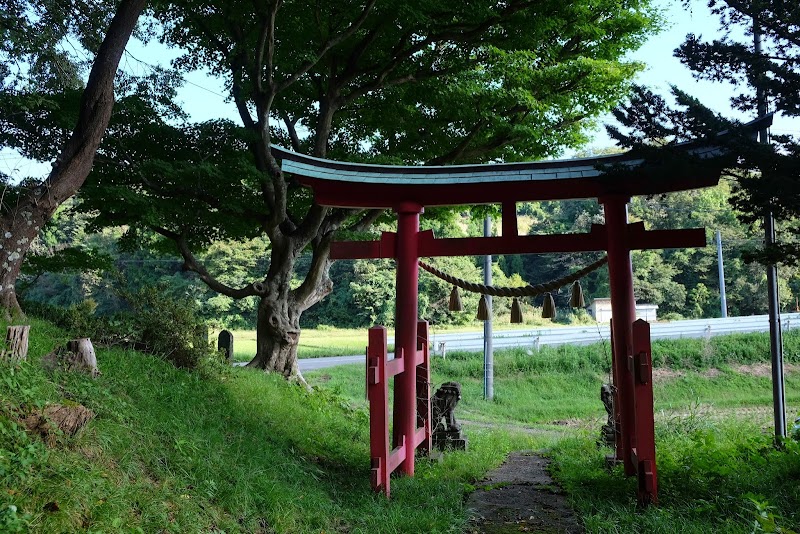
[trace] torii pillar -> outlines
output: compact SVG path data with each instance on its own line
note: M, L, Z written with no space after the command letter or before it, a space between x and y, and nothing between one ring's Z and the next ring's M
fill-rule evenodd
M627 218L627 207L630 197L623 195L609 195L598 198L604 208L607 236L607 249L612 310L612 368L615 388L614 397L614 416L617 426L615 449L617 461L622 461L625 475L638 477L638 499L642 504L657 503L658 497L652 385L652 358L648 324L643 321L636 321L631 255L634 244Z
M397 232L395 334L395 358L403 358L403 366L404 372L395 378L395 388L394 392L396 406L416 407L417 387L416 367L418 364L417 359L418 267L418 250L419 218L424 209L421 205L411 202L403 202L394 208L398 218ZM393 448L404 446L405 459L398 468L405 474L413 476L417 422L417 415L415 409L394 410L393 419ZM404 438L413 442L404 443Z
M627 204L630 198L623 196L610 196L599 199L603 205L608 238L607 249L612 312L612 364L613 380L615 388L614 403L615 418L620 428L616 434L616 457L623 462L625 474L630 476L636 472L631 456L634 421L633 390L634 386L632 373L628 363L633 354L632 325L635 319L635 303L630 246L628 235Z

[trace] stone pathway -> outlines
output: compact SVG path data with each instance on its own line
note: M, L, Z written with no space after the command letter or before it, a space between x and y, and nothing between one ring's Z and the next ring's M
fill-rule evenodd
M510 455L504 464L489 473L487 477L469 497L466 505L471 517L466 532L470 534L503 534L515 532L564 533L574 534L584 532L581 524L569 506L566 497L555 484L547 471L549 460L533 452L515 452Z

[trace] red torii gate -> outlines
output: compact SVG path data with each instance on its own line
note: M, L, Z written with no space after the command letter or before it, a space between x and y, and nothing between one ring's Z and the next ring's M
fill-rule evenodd
M597 251L606 250L608 257L612 312L612 365L615 390L616 458L623 463L625 474L639 478L638 499L643 503L657 503L657 476L655 454L649 324L636 320L630 250L706 246L705 229L667 230L645 230L643 223L628 223L626 206L631 197L707 187L717 185L721 169L696 175L687 173L666 179L652 179L646 162L629 153L591 158L534 162L433 167L357 164L314 158L273 146L273 153L282 160L282 171L293 174L302 185L313 188L316 203L328 207L393 209L398 215L397 233L384 232L378 241L333 243L331 259L392 258L396 261L396 313L395 358L388 373L386 361L370 364L374 382L395 375L392 452L371 432L374 488L389 493L389 474L396 468L413 476L415 448L430 441L430 404L417 405L418 377L418 365L427 366L427 348L418 347L418 261L420 257L441 256ZM518 236L516 202L558 200L595 197L604 207L605 225L593 225L589 234ZM502 205L502 236L436 239L431 231L419 231L419 217L425 206L497 204ZM687 156L702 157L720 155L720 149L687 143L681 147ZM371 413L371 417L385 437L388 427L387 413ZM381 334L370 332L371 348Z

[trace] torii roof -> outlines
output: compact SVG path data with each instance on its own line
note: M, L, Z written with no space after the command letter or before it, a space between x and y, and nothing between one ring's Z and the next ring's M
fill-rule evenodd
M317 203L325 206L371 208L392 208L403 202L412 202L425 206L501 203L511 201L558 200L623 195L629 196L653 194L712 186L718 182L721 168L700 170L690 163L724 154L719 146L702 146L693 141L671 147L687 157L683 163L672 151L668 160L656 165L673 173L667 178L654 178L654 164L631 152L597 157L529 162L442 166L404 166L352 163L316 158L272 146L273 153L282 160L282 171L293 174L301 184L313 188ZM771 114L746 125L753 129L768 128L772 120Z

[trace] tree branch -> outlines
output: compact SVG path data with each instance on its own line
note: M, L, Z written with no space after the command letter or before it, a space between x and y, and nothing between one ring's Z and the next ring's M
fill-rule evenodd
M280 116L284 123L287 129L289 135L293 150L296 152L301 152L301 143L299 137L297 133L296 126L297 119L291 119L284 110L280 111Z
M303 282L298 288L294 290L294 298L301 310L305 310L321 300L332 291L333 284L328 275L331 262L329 256L333 232L329 232L315 239L312 246L313 248L312 260L309 270Z
M314 58L305 62L292 74L288 77L275 88L274 92L277 93L286 89L304 75L320 61L329 50L354 34L361 26L365 21L375 4L377 0L368 0L359 17L346 29L327 41L318 51Z
M173 232L161 227L152 227L152 229L157 233L173 241L176 245L181 255L184 259L184 268L197 273L202 281L210 288L214 291L234 299L240 299L252 296L260 296L262 297L266 295L266 289L264 285L258 282L253 283L238 289L228 286L220 282L209 273L201 263L199 263L191 251L186 240L185 234L180 234Z
M462 157L469 145L478 134L489 122L485 119L480 119L459 144L446 154L434 158L425 163L428 165L443 165L453 163Z
M381 209L371 209L365 211L362 218L352 224L348 229L352 231L365 231L386 211Z
M788 27L784 27L763 16L763 13L753 11L751 5L738 0L724 0L727 5L731 8L752 18L758 18L762 28L769 30L773 35L786 40L792 43L796 46L800 46L800 32L791 32Z
M266 63L267 85L272 91L273 87L273 66L275 39L275 23L277 12L282 4L282 0L276 0L272 5L266 17L263 18L256 47L256 59L254 67L253 77L256 85L256 89L258 93L263 93L263 87L262 76L264 73L264 62L266 53Z

